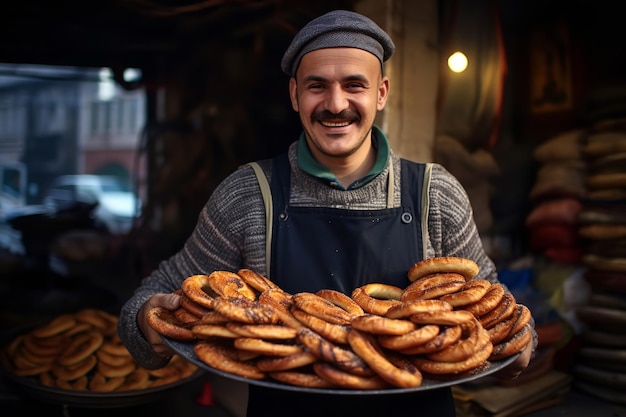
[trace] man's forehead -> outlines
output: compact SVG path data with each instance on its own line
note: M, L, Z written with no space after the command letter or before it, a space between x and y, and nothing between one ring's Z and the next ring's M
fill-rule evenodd
M371 76L369 73L377 73L380 67L380 63L376 57L368 52L355 48L326 48L309 52L302 57L298 72L299 74L301 69L307 71L317 71L321 72L328 71L338 71L350 73L361 74Z

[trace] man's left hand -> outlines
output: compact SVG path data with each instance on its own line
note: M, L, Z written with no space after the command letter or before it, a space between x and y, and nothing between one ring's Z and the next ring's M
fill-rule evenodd
M532 337L531 339L519 356L510 364L504 368L494 373L493 376L500 379L512 380L518 377L528 366L530 362L534 350Z

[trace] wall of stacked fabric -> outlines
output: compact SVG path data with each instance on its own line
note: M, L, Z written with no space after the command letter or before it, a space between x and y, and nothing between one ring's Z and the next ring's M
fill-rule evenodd
M576 309L578 318L586 324L582 337L582 343L574 369L574 385L591 394L616 403L626 404L626 398L623 394L626 389L626 119L610 119L598 123L589 131L583 151L587 166L586 187L587 191L579 217L579 234L584 243L583 263L586 267L585 278L592 290L587 304Z
M529 196L533 207L526 219L529 249L533 252L542 254L549 259L569 264L579 263L583 256L581 239L578 233L578 217L582 209L581 199L586 195L586 166L582 151L586 135L585 130L572 130L548 139L536 148L533 155L538 165L537 175Z
M584 278L583 252L583 240L579 235L579 216L583 208L583 199L586 194L586 162L583 151L588 131L581 129L572 129L549 138L535 147L533 157L537 165L535 180L529 192L531 207L525 222L529 250L532 255L532 286L543 302L543 307L533 309L540 349L551 353L554 369L571 372L576 337L581 331L581 324L577 317L576 309L587 302L589 287Z

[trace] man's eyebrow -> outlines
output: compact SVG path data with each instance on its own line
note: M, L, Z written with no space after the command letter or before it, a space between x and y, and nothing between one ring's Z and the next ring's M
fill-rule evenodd
M355 75L350 75L345 77L341 79L342 82L351 81L359 81L366 82L369 80L364 75L358 74L353 74ZM303 79L303 82L326 82L329 80L326 78L321 76L315 75L309 75Z

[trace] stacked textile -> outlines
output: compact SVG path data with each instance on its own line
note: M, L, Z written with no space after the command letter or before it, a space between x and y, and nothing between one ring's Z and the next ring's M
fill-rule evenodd
M591 295L586 306L578 307L577 317L587 325L582 335L583 344L579 353L578 363L574 369L576 386L594 395L610 401L626 404L623 393L626 388L626 315L626 119L614 119L597 123L590 132L583 150L587 162L588 170L586 182L587 192L579 218L579 235L585 240L583 262L586 267L585 279L591 285Z
M581 224L579 235L586 239L584 263L592 270L589 281L602 289L624 291L626 287L621 281L626 282L626 120L617 120L612 122L604 122L597 125L590 133L583 150L588 166L586 182L587 191L584 208L579 217ZM616 279L613 273L624 274L622 279ZM608 280L607 276L614 277Z
M568 263L578 263L582 256L581 240L578 234L578 217L582 207L581 200L586 194L586 169L582 151L586 134L585 130L572 130L550 138L536 148L533 156L539 165L537 175L529 196L533 206L526 220L530 248L533 252L540 253L553 260Z

